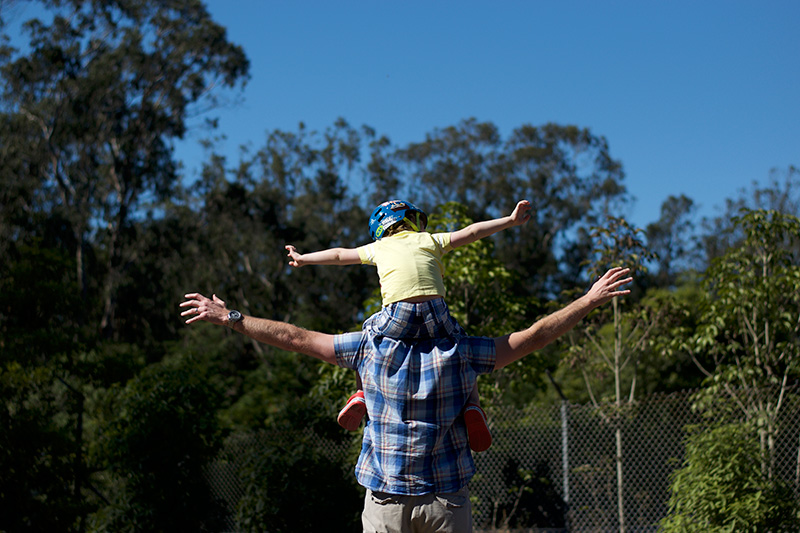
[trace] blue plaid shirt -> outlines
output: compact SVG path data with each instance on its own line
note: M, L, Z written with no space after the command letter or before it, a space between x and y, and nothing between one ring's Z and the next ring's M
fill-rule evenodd
M416 304L398 302L390 305L366 321L362 331L337 335L335 342L337 364L358 371L362 380L369 419L364 430L362 449L356 467L356 478L361 485L372 490L405 495L456 492L469 482L475 471L464 421L460 415L479 374L491 372L495 367L496 351L493 338L467 337L449 315L443 299Z

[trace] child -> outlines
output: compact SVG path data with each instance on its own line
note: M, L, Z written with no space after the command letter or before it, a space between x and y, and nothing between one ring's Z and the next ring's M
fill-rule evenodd
M334 248L300 255L293 245L286 245L291 266L368 264L376 266L380 280L383 309L365 321L364 327L386 337L393 337L398 325L403 326L404 315L393 305L398 302L419 303L445 297L442 256L452 250L513 226L524 224L530 217L531 204L526 200L519 201L511 215L496 219L475 223L454 232L431 234L424 231L427 225L427 215L411 203L403 200L392 200L379 205L373 212L369 222L370 235L375 242L356 248ZM476 384L465 407L464 416L471 448L475 451L485 451L491 444L491 436L484 413L480 406ZM338 417L339 424L351 431L356 430L367 411L360 379L357 375L358 391L352 395ZM464 336L465 332L447 312L449 323L428 325L432 335Z

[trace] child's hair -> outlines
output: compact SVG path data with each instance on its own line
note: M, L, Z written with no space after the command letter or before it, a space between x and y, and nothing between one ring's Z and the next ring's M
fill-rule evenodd
M413 228L407 220L403 219L386 230L382 236L387 237L403 231L417 231L417 229Z

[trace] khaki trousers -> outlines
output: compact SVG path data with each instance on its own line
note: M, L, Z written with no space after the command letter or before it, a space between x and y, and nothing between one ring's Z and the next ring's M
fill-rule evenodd
M419 496L398 495L367 490L362 515L363 533L472 533L471 507L468 486L455 493L426 494Z

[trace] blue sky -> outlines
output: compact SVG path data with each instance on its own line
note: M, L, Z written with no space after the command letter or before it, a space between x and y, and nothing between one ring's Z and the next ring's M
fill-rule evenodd
M586 127L609 142L612 156L623 163L628 190L638 199L628 216L639 227L658 219L661 202L671 195L685 194L699 204L701 215L712 216L725 200L755 181L766 184L771 170L800 164L800 3L794 0L624 1L348 1L209 0L207 4L213 17L228 29L228 38L244 47L253 68L242 105L215 111L226 139L220 147L235 162L240 144L262 147L267 132L276 129L295 131L302 120L310 129L325 130L340 116L356 127L367 124L399 145L424 140L425 134L471 117L496 124L504 136L520 125L552 122ZM185 160L190 174L199 166L198 133L178 144L178 156Z
M305 1L211 0L207 6L216 20L229 29L228 38L242 45L253 63L243 107L220 112L220 131L228 136L225 146L232 155L241 143L262 146L266 132L276 128L294 131L301 120L311 129L323 130L341 116L354 126L369 125L399 145L424 140L424 134L471 117L497 124L504 136L519 125L551 122L582 126L607 139L613 156L624 164L628 189L637 199L629 218L640 227L658 219L661 203L670 195L686 194L698 204L702 215L712 216L725 199L755 181L768 183L770 170L800 165L800 2L794 1L546 1Z

